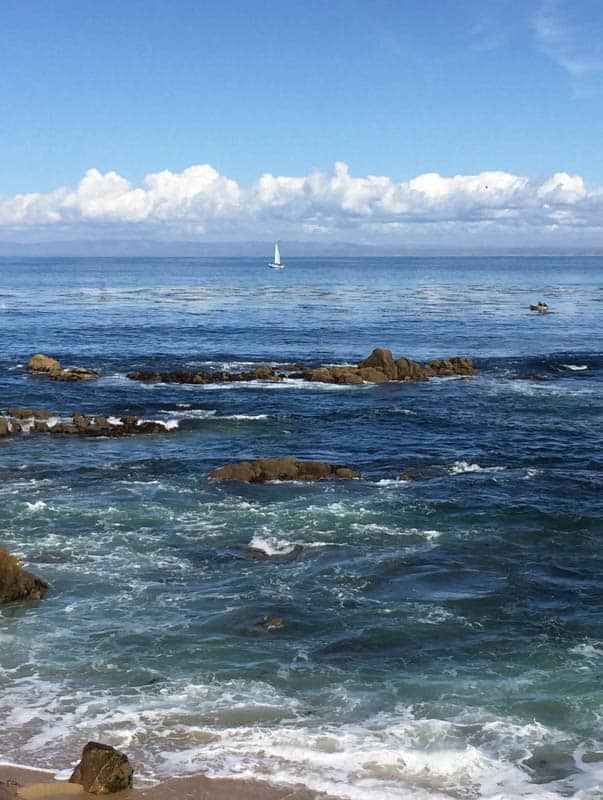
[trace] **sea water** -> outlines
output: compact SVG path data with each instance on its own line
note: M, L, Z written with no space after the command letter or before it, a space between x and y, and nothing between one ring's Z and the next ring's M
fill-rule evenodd
M0 404L162 420L170 430L162 434L116 439L21 435L0 441L0 541L52 587L40 605L10 604L0 611L0 759L36 766L69 768L89 738L126 750L140 774L155 778L198 772L298 783L356 800L601 797L603 792L603 502L602 498L603 258L507 258L292 259L281 273L257 259L5 259L0 262ZM263 362L356 363L377 346L420 360L471 355L481 370L474 380L433 379L426 383L338 386L292 380L200 386L135 383L126 372L142 369L244 369ZM211 484L207 472L228 462L286 454L348 464L363 473L360 480L312 484ZM24 365L36 351L101 371L98 382L66 384L29 376ZM259 623L266 616L282 616L284 627L267 632ZM549 315L528 311L537 300L549 302ZM256 561L249 545L277 558ZM539 373L544 381L517 380L522 373ZM409 471L421 480L398 480Z

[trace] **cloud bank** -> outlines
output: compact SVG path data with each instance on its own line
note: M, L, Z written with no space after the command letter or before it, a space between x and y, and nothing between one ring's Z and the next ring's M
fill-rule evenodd
M75 188L62 187L47 193L32 193L0 198L0 234L3 239L70 238L125 236L170 239L201 237L230 240L295 237L310 238L344 238L350 241L404 241L409 237L444 236L452 240L470 233L474 238L505 233L531 235L541 239L548 233L588 232L603 243L603 187L587 188L582 178L562 172L543 178L531 178L498 171L448 177L430 172L401 183L384 176L353 177L345 163L336 163L330 173L316 171L305 177L262 175L251 187L243 187L206 164L191 166L179 173L167 170L147 175L139 188L115 172L104 173L90 168Z

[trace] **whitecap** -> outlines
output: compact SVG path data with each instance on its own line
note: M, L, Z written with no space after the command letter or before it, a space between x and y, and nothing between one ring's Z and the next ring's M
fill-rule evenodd
M449 473L453 475L482 472L496 472L505 470L507 468L503 466L482 467L476 463L472 463L462 460L458 461L455 461L449 469Z
M298 545L285 539L281 539L266 532L253 536L248 545L250 549L262 551L268 556L281 556L293 553L297 549Z
M566 369L573 371L583 371L589 369L588 365L587 365L564 364L560 365Z
M25 501L24 504L28 512L32 513L36 513L43 510L47 508L47 503L41 500L39 500L32 503L32 502Z

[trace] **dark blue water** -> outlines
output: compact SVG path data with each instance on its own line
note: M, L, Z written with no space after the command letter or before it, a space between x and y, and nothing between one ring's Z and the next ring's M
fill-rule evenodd
M6 606L0 615L0 758L40 766L64 766L65 752L75 761L85 740L101 739L127 750L143 774L162 775L202 771L298 782L351 799L602 797L603 747L602 491L603 260L595 258L292 260L281 274L257 260L0 260L0 407L25 406L159 419L178 427L161 435L114 440L24 436L0 441L0 528L4 545L52 586L51 594L39 607ZM419 360L456 355L473 355L482 371L474 380L432 379L429 383L347 387L289 381L205 386L147 385L126 380L128 370L201 367L239 369L250 364L305 360L316 364L356 362L378 345ZM229 461L284 454L348 463L364 475L353 482L254 486L208 484L207 472ZM35 351L102 371L97 383L63 384L30 377L23 367ZM275 553L301 552L285 561L253 561L246 550L250 543ZM266 615L283 616L285 628L267 633L257 624ZM541 298L552 308L548 315L531 314L527 307ZM546 382L516 380L524 372L540 373ZM410 471L425 479L399 482L398 474Z

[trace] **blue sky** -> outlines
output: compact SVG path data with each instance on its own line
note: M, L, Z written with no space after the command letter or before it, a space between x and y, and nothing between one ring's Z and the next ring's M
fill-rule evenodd
M147 175L165 170L178 174L194 165L207 164L242 187L250 187L264 173L280 176L310 176L316 169L330 175L334 162L345 162L354 176L385 175L393 182L406 182L426 172L450 176L496 171L543 180L556 173L582 176L587 187L603 185L603 159L600 154L603 126L603 3L592 0L369 0L128 0L100 3L96 0L4 0L0 6L2 45L0 52L1 152L0 198L25 193L49 193L60 187L76 187L89 169L116 173L138 188ZM209 230L201 219L198 231Z

